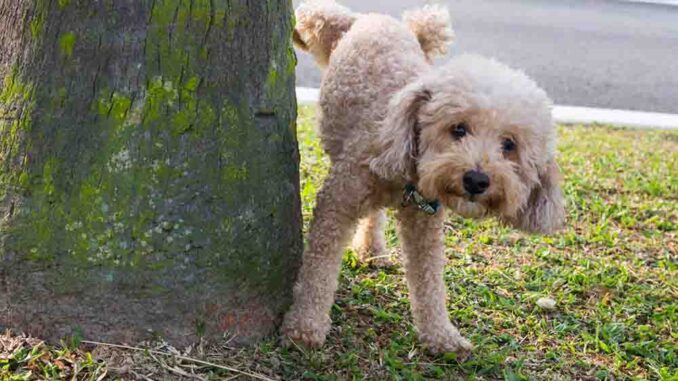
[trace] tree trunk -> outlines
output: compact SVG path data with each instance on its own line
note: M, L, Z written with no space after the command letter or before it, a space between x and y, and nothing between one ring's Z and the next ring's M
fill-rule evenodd
M135 341L154 334L180 346L200 337L233 333L242 341L270 333L288 302L302 247L295 118L294 69L296 59L291 46L292 0L0 0L0 122L0 231L2 240L0 274L0 326L22 330L51 340L77 333L99 340Z

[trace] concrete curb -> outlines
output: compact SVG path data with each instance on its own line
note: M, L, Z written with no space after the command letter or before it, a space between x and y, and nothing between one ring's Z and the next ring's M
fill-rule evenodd
M314 88L302 87L297 87L296 92L297 100L298 104L307 105L311 105L317 103L319 98L320 93L319 89Z
M557 123L568 124L608 124L618 126L630 127L648 129L678 129L678 114L670 114L624 110L592 108L587 107L565 106L557 105L553 107L553 115L554 119ZM304 105L314 104L318 102L319 94L319 89L312 88L298 87L296 90L298 103Z

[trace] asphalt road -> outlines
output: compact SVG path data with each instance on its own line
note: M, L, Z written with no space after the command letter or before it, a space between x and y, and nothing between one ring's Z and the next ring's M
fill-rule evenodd
M638 3L609 0L439 0L449 6L457 38L450 55L471 52L493 57L525 72L534 78L546 89L557 104L674 113L678 113L678 6ZM423 0L338 0L355 11L388 13L399 17L402 11L431 2ZM318 87L322 75L308 54L298 52L297 86ZM445 63L445 57L436 63Z

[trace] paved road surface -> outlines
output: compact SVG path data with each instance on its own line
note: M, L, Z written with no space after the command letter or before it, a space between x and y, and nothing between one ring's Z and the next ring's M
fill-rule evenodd
M525 71L541 84L558 104L672 113L678 113L678 6L638 3L609 0L439 0L450 8L457 37L452 53L473 52L493 57ZM419 0L338 0L356 11L375 11L399 16L403 10L419 6L431 1ZM299 52L298 86L319 87L320 73L308 54Z

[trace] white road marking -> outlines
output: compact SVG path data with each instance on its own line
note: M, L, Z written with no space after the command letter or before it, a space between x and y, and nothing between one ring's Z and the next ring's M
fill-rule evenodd
M622 0L620 1L639 3L652 4L667 5L678 6L678 1L674 0Z
M592 124L596 123L627 127L657 129L678 129L678 114L671 114L625 110L608 109L557 105L553 107L553 115L555 122L565 124ZM296 90L298 103L304 105L314 104L318 102L319 96L319 89L312 88L298 87Z

